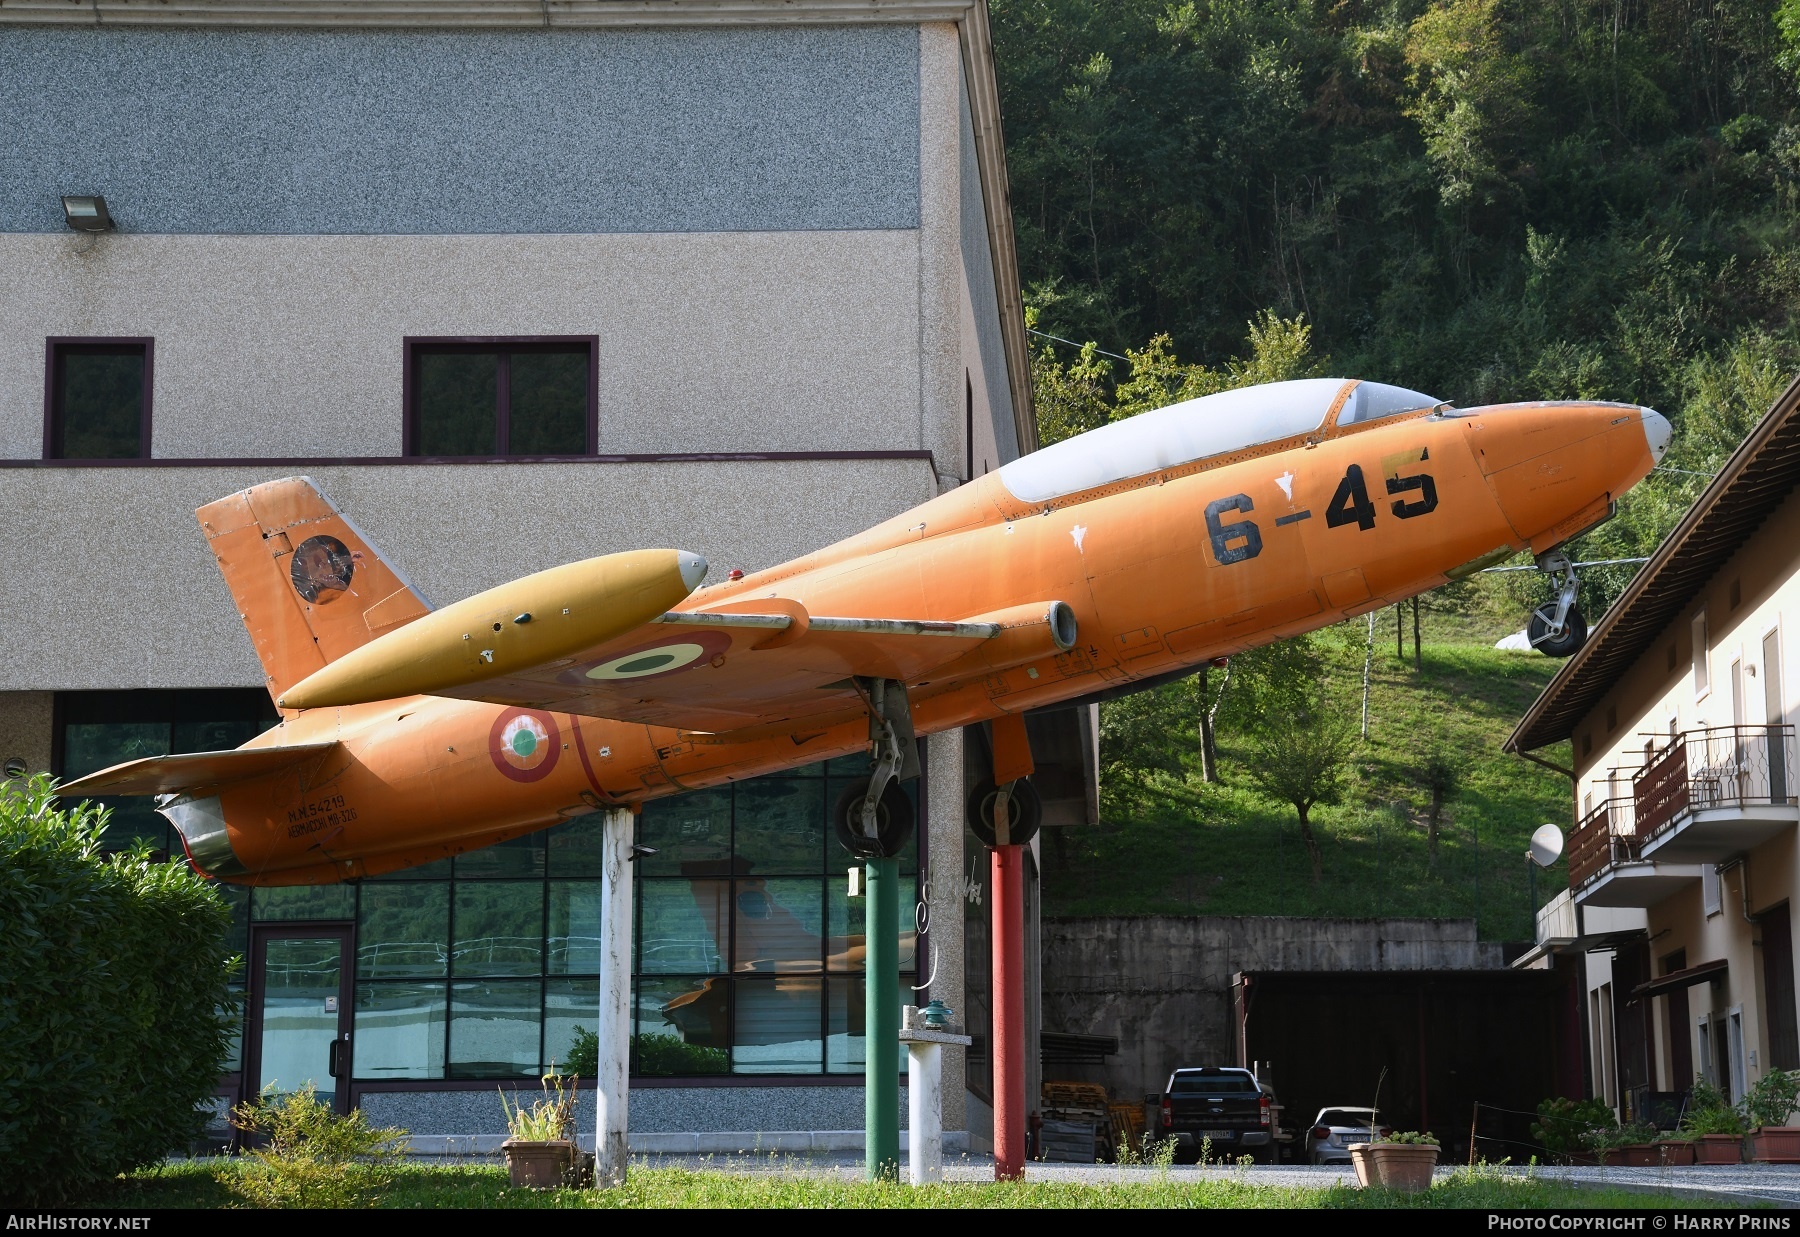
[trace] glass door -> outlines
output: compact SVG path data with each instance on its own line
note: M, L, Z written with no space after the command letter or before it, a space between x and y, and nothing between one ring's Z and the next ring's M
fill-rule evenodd
M348 965L352 929L350 925L284 925L254 928L244 1081L247 1099L271 1084L279 1094L308 1088L339 1112L348 1112L351 1038L351 978Z

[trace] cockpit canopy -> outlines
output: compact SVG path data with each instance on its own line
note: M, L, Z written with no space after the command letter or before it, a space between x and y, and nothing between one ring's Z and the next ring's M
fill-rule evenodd
M1438 406L1443 402L1416 391L1388 385L1335 378L1317 378L1264 384L1202 397L1111 423L1021 457L999 469L1003 486L1020 501L1036 503L1318 430L1348 386L1335 425L1342 427Z

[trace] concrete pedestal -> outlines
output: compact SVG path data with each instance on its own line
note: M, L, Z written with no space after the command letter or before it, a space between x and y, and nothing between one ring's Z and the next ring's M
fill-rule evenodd
M942 1046L947 1043L968 1047L973 1042L969 1036L925 1028L909 1028L901 1030L899 1040L908 1048L909 1148L908 1181L915 1186L942 1180Z

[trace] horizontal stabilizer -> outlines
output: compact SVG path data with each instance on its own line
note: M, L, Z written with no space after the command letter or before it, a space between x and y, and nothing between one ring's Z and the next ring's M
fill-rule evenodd
M316 757L336 745L336 740L318 743L155 756L119 764L59 786L58 793L64 796L146 795L179 793L228 783L276 772L310 757Z

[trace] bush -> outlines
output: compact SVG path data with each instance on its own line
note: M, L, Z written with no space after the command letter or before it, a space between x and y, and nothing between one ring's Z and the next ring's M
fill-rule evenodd
M240 1104L232 1113L241 1129L267 1137L266 1144L247 1153L251 1163L240 1173L226 1178L231 1189L253 1206L268 1208L342 1208L370 1206L378 1200L378 1193L392 1182L394 1166L404 1154L404 1129L370 1127L361 1109L341 1117L315 1095L310 1081L300 1090L283 1096L266 1087L256 1101Z
M1531 1132L1550 1153L1565 1155L1590 1147L1592 1134L1617 1128L1618 1122L1611 1108L1601 1099L1574 1100L1566 1098L1553 1098L1542 1101L1537 1108L1538 1121L1532 1124Z
M15 1203L66 1202L97 1183L186 1147L203 1132L236 1019L228 980L237 961L225 952L231 914L221 899L183 863L152 863L144 850L102 858L98 848L108 813L89 804L60 810L49 777L0 782L0 1046L0 1150Z
M1800 1103L1800 1070L1785 1071L1780 1069L1770 1069L1750 1087L1741 1103L1749 1125L1753 1127L1777 1127L1786 1125L1788 1118Z

